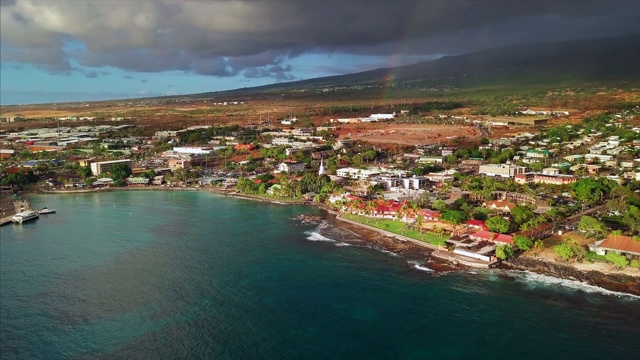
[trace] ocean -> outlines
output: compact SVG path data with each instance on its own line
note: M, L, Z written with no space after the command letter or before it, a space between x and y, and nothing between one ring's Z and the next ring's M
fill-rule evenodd
M115 192L47 196L48 207L58 209L56 214L44 215L34 222L0 227L0 359L522 359L588 359L631 358L640 352L640 299L565 280L559 280L527 272L496 270L434 274L426 264L372 248L355 234L322 223L302 224L293 218L301 213L325 217L324 212L312 207L268 204L225 197L204 192L158 191L123 191ZM44 207L44 195L28 196L34 207Z

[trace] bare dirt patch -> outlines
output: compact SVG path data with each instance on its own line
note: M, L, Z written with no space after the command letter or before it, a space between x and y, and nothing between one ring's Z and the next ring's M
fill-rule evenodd
M374 123L376 124L349 124L340 126L337 132L340 139L350 138L354 140L360 140L372 143L405 145L412 146L419 146L438 143L447 143L456 138L463 142L476 140L480 139L481 135L480 131L474 126L461 126L416 124L412 125L400 124Z

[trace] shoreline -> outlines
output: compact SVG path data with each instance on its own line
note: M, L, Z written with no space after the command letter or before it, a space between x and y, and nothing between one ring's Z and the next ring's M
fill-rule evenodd
M322 210L328 215L327 220L333 226L352 232L375 246L413 260L424 260L435 273L471 269L470 265L465 265L458 262L454 263L434 256L432 252L441 251L441 247L426 243L397 234L341 218L337 212L333 211L326 205L310 201L282 201L258 196L242 194L232 190L208 187L180 187L146 186L144 187L125 187L93 189L63 190L48 191L42 190L24 192L25 196L31 193L54 194L93 193L117 191L206 191L214 194L246 200L283 205L304 205L313 206ZM555 278L575 281L599 287L606 290L640 296L640 276L621 274L606 274L600 271L579 269L569 265L552 262L548 260L526 256L520 256L501 263L497 268L503 270L529 271L538 274Z

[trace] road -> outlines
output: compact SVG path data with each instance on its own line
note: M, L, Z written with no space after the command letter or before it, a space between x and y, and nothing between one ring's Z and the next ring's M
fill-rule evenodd
M566 218L563 223L566 226L577 226L582 216L587 215L589 215L605 211L606 209L606 204L596 206L579 213L577 213Z

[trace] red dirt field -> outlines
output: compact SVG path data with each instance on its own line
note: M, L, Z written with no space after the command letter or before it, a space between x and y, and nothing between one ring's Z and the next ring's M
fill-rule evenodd
M445 144L457 138L462 142L471 142L480 140L481 134L479 130L474 126L433 125L425 124L400 124L378 123L372 123L370 124L348 124L339 126L337 133L340 139L349 138L355 140L360 140L372 143L381 144L391 144L413 146L421 146L431 144L440 143Z

